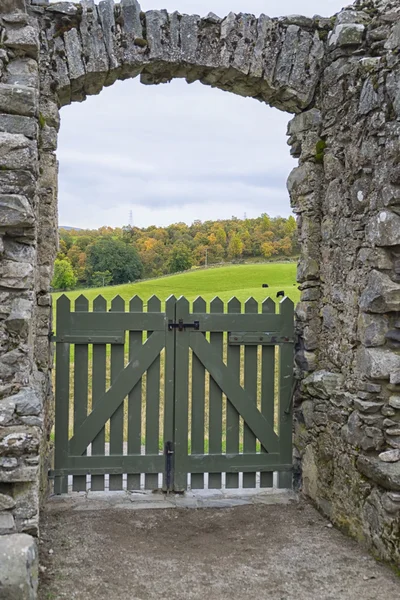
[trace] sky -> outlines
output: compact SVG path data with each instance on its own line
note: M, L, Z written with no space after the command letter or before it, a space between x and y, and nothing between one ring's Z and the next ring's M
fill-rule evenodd
M289 216L291 212L286 186L287 176L296 165L287 145L286 128L291 116L250 98L244 98L196 83L189 85L183 80L174 80L170 83L156 86L145 86L137 79L119 82L83 102L64 107L61 111L61 125L57 155L60 165L59 188L59 225L86 228L97 228L105 225L119 227L130 224L140 227L163 226L177 222L192 223L195 219L253 218L266 211L270 216ZM141 0L142 10L159 9L204 15L211 11L222 17L230 12L264 13L272 17L294 14L331 16L348 3L343 0L160 0Z

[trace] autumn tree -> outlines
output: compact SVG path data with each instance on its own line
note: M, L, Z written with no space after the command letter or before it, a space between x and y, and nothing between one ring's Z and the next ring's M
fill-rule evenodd
M192 266L192 259L190 254L189 249L182 244L177 246L173 248L170 259L169 264L169 272L174 273L179 272L190 269Z
M243 250L243 243L239 235L235 234L236 235L233 235L229 243L228 253L230 258L234 259L238 259L242 256Z

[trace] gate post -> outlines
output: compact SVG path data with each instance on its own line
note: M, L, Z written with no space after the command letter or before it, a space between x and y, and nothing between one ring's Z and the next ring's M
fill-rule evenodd
M165 312L166 316L165 331L165 369L164 392L164 439L165 467L163 477L163 491L167 492L173 490L174 456L174 441L175 435L174 428L175 410L174 406L175 386L175 342L176 334L175 329L169 330L168 325L170 321L175 322L176 314L176 304L177 300L175 296L171 295L166 301Z
M293 441L292 412L293 379L294 371L294 346L292 341L289 343L281 343L280 348L279 381L279 433L281 461L285 464L293 464ZM280 314L282 318L282 337L292 338L294 325L294 303L286 296L280 303ZM292 489L293 485L293 471L278 472L278 488Z
M187 471L185 467L188 451L188 415L189 373L189 331L184 328L176 332L175 349L175 401L174 470L174 490L178 492L186 491L187 487ZM176 319L177 323L181 318L185 324L189 317L189 303L186 298L180 297L176 304Z

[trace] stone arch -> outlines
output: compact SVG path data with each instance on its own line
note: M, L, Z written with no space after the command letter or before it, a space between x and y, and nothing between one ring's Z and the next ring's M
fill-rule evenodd
M47 8L44 14L44 30L41 35L42 71L48 71L41 91L46 93L46 86L56 92L59 106L84 99L86 95L98 93L104 85L110 85L116 80L140 76L143 83L154 84L167 82L174 78L185 78L189 83L196 81L244 96L249 96L288 112L301 112L311 103L320 74L324 52L324 45L320 38L321 31L326 31L326 22L321 26L309 19L302 18L272 19L264 15L256 18L252 15L230 13L224 20L211 13L205 18L175 12L171 14L164 10L142 12L138 0L123 0L115 6L113 0L102 0L98 6L91 0L84 0L81 5L58 3Z
M224 20L212 14L204 18L157 11L142 13L136 0L111 1L48 4L47 0L4 0L1 5L0 104L0 482L10 499L6 509L10 529L37 534L39 487L45 489L51 409L49 328L51 308L49 290L57 233L57 163L55 155L60 107L72 101L80 101L118 79L140 76L145 84L160 83L179 76L257 99L295 115L288 128L290 151L300 161L287 180L292 206L297 215L302 252L298 273L302 299L296 310L298 338L296 368L300 383L295 399L295 463L298 474L303 471L303 489L332 520L357 537L362 537L386 559L399 562L400 508L400 268L399 120L400 116L399 7L389 0L358 1L331 19L295 17L277 19L229 14ZM12 448L4 441L11 431L18 441Z

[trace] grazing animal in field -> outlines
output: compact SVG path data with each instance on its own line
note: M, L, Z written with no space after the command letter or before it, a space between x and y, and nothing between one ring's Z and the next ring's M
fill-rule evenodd
M277 298L282 297L282 299L285 295L284 291L279 291L276 296Z
M269 285L264 283L263 285L262 283L262 288L268 288L269 286Z

